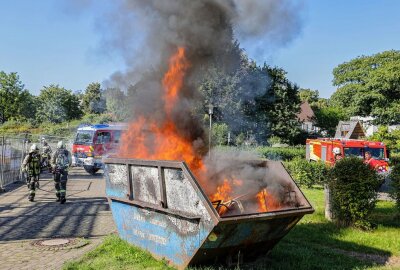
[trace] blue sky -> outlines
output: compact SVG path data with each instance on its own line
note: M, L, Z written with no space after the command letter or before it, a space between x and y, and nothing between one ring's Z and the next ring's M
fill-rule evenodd
M122 59L112 52L105 52L100 46L103 33L99 30L98 21L111 2L104 0L98 0L95 7L85 8L81 6L68 4L64 1L46 0L35 1L25 0L3 0L0 6L0 70L7 72L18 72L23 83L33 94L38 94L42 86L54 83L72 90L84 90L89 83L95 81L105 81L112 73L125 68ZM332 71L335 66L360 55L369 55L391 49L399 49L400 41L400 23L399 19L400 1L388 0L355 0L351 1L307 0L302 13L302 27L296 38L284 46L261 54L248 50L250 57L255 58L260 64L264 62L281 67L288 72L288 78L301 87L319 90L322 97L328 97L336 90L332 85Z

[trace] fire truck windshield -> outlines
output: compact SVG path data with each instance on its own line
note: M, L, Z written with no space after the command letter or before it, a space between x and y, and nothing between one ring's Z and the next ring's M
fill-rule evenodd
M94 131L86 130L80 130L82 131L78 131L76 136L74 144L83 145L88 145L93 143L93 139Z
M384 159L384 150L383 148L379 148L359 147L345 147L344 150L345 156L347 157L356 156L354 157L364 158L365 152L368 151L369 151L374 159Z
M369 151L374 159L384 159L385 157L384 153L384 149L382 148L365 148L365 151Z

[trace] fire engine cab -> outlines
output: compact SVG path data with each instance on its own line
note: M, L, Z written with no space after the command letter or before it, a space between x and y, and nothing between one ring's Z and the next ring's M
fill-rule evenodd
M323 161L332 166L334 165L336 161L344 157L348 157L353 156L361 158L378 172L383 173L389 171L388 160L388 155L386 147L382 142L378 142L362 140L346 139L318 138L320 139L307 139L306 144L306 158L310 161ZM368 152L372 155L372 160L366 160L366 152Z
M102 157L115 151L116 151L123 131L127 129L127 125L123 123L119 124L110 124L88 125L80 126L77 131L72 149L72 153L73 165L78 166L83 166L86 171L91 174L94 174L103 167Z

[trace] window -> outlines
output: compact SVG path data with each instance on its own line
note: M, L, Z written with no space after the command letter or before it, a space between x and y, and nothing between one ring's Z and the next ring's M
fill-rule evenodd
M364 148L358 147L352 147L350 148L344 148L344 153L346 157L352 157L350 156L364 158Z
M369 151L374 159L384 159L384 149L382 148L365 148L365 151Z
M121 131L119 130L115 131L114 132L114 143L119 143L121 136Z
M346 157L354 156L357 157L364 158L366 150L367 151L369 151L374 159L384 159L384 149L382 148L356 147L352 147L350 148L344 148L344 152Z
M94 133L94 131L78 131L77 135L76 136L74 144L81 145L87 145L92 144L93 137Z
M111 140L111 136L110 132L98 132L97 135L96 142L94 143L98 144L102 144L109 143Z

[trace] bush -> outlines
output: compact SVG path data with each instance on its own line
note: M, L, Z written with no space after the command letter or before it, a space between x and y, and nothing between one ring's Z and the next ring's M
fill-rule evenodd
M399 164L400 164L400 154L396 153L397 154L393 153L392 153L389 159L391 167L392 166Z
M272 136L267 140L269 145L281 144L282 142L281 138L280 138L276 136Z
M353 226L365 229L370 229L371 225L368 219L370 212L374 209L377 198L377 190L381 182L376 172L368 166L365 165L361 159L355 157L343 159L337 162L330 172L328 184L330 190L332 202L332 210L335 222L340 226Z
M0 125L0 133L28 133L32 131L33 125L29 122L23 122L12 120L10 120Z
M244 133L239 133L234 139L235 145L240 146L244 144L245 138L246 137Z
M305 147L259 147L255 149L261 156L267 159L272 160L276 160L289 161L295 158L300 158L304 159L305 157Z
M228 141L228 125L224 123L214 123L212 126L212 145L227 145Z
M298 185L303 186L310 188L314 185L322 185L327 179L329 168L325 163L321 162L309 162L303 158L298 157L290 161L285 163L286 166L291 175Z
M398 165L393 166L390 174L391 186L390 194L391 196L396 202L397 209L398 209L400 213L400 164L396 164Z

